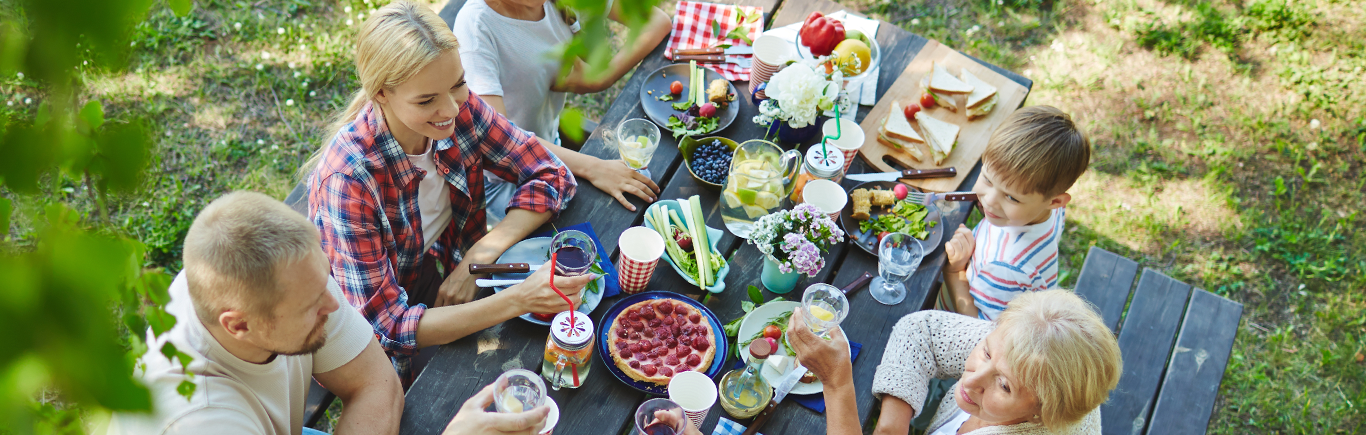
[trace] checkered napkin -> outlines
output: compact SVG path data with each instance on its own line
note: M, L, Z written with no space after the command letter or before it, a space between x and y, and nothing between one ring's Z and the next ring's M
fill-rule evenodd
M603 289L603 298L615 296L620 292L620 288L616 269L613 265L605 256L606 250L589 222L585 222L577 225L559 228L559 231L577 230L586 234L593 240L599 255L598 265L607 273L604 279L606 289ZM554 237L553 230L530 235L529 238L544 237Z
M742 39L736 38L722 39L736 27L741 14L748 15L758 12L761 16L763 9L758 7L725 5L702 2L681 1L677 3L673 28L665 54L666 59L673 60L673 51L677 49L692 49L711 48L720 44L741 45L751 45ZM730 81L748 81L752 70L730 63L708 63L702 65L718 73ZM751 41L762 33L763 19L747 20L739 26L748 30L748 36ZM715 32L719 26L720 32ZM753 55L743 55L748 58Z
M747 428L742 425L724 417L720 417L717 424L714 429L711 435L742 435ZM761 433L757 435L762 435Z

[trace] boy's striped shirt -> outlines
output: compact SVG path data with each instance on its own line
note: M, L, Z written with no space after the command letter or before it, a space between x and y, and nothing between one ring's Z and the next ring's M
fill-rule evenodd
M975 248L967 271L970 291L979 313L979 318L993 320L1004 310L1009 302L1023 292L1045 290L1058 286L1058 242L1063 229L1065 212L1060 208L1053 211L1048 219L1038 224L1022 227L997 227L983 219L974 230Z

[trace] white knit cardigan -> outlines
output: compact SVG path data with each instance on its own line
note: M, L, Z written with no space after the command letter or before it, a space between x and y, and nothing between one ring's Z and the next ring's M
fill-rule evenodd
M875 376L872 391L879 399L885 394L892 395L915 407L917 417L928 394L928 384L932 378L961 378L967 359L978 343L992 331L994 326L991 322L944 311L928 310L910 314L901 319L894 328ZM1098 408L1085 416L1081 421L1063 430L1053 431L1040 424L1028 422L1004 426L990 426L971 431L969 435L1099 435L1101 431L1100 412ZM927 432L933 432L950 420L958 409L953 390L944 397Z

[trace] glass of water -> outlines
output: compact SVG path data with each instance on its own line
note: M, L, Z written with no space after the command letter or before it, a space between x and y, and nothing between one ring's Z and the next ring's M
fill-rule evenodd
M604 131L604 139L608 145L616 145L621 158L628 166L647 177L651 176L647 166L659 144L660 138L660 131L657 125L651 121L640 118L633 118L622 122L614 129L608 129Z
M540 376L528 370L522 369L513 369L503 373L495 382L494 401L496 410L501 413L517 413L530 410L546 402L546 387Z
M870 292L875 300L885 305L896 305L903 301L907 293L903 282L918 269L925 255L924 247L919 240L909 234L901 233L892 233L885 236L878 244L879 275L870 282Z
M843 292L834 286L823 283L816 283L808 287L804 292L802 300L802 306L806 322L813 332L823 338L829 338L829 331L837 327L848 314L850 310L848 300Z

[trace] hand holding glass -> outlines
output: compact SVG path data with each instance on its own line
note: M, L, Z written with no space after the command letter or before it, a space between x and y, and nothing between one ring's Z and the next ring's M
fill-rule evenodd
M803 312L807 314L803 317L813 333L823 338L830 339L829 331L837 327L848 314L850 310L848 300L843 292L831 285L823 283L817 283L808 287L803 294L802 303Z
M569 277L582 275L588 272L596 259L596 246L591 238L585 233L573 230L559 232L552 238L550 253L556 254L555 275Z
M540 405L546 401L546 387L539 375L524 369L514 369L505 372L495 381L494 402L496 410L501 413L517 413L532 409Z

